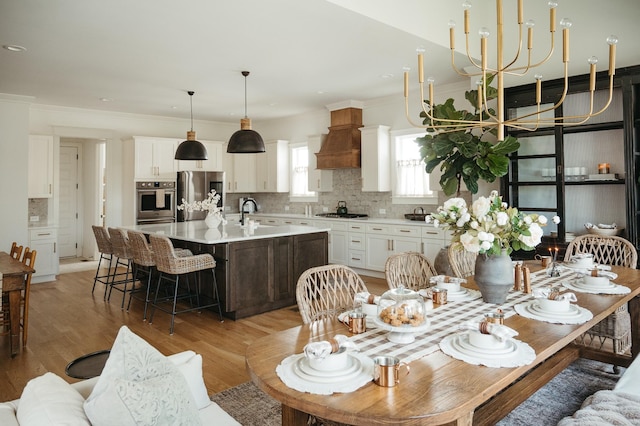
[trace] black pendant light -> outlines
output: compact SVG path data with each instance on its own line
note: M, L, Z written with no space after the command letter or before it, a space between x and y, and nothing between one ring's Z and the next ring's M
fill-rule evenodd
M247 116L247 87L246 78L249 74L249 71L242 71L242 74L245 78L245 117L241 121L241 130L236 131L231 137L228 144L227 151L229 153L260 153L265 152L265 146L262 137L255 131L251 130L251 121Z
M193 91L187 91L190 97L191 111L191 130L187 132L187 140L181 142L176 151L175 156L175 160L208 160L208 154L205 146L200 142L196 140L196 134L193 130L193 122L192 101Z

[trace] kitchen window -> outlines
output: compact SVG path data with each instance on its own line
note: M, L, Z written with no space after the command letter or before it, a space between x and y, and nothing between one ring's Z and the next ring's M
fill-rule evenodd
M430 189L429 175L425 170L425 164L421 159L419 147L415 140L418 137L424 136L424 133L417 133L414 130L410 131L403 131L391 132L392 140L392 151L393 155L392 164L392 173L393 181L392 196L394 204L437 204L437 193Z
M295 202L317 202L318 200L317 192L309 191L308 187L309 169L309 151L307 143L298 143L296 144L291 144L290 147L291 170L290 201Z

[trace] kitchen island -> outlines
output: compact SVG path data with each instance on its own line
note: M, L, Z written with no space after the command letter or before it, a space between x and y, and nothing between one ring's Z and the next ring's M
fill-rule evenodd
M243 227L236 224L223 225L210 230L203 221L191 221L174 223L138 225L124 228L140 231L146 234L156 233L164 235L171 239L175 247L188 248L195 254L204 253L211 253L216 261L215 273L224 314L229 318L237 319L295 304L295 289L298 278L307 268L328 264L328 228L294 225ZM204 285L211 282L211 274L201 273L203 295L211 297L211 286Z

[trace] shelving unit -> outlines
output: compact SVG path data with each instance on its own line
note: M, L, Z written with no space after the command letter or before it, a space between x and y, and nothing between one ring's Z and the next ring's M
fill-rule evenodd
M584 223L614 223L626 229L623 235L638 248L638 228L640 215L637 172L640 168L640 151L638 147L640 130L640 66L616 70L614 94L611 104L603 113L580 125L546 127L533 130L510 130L509 134L518 138L521 148L510 156L509 174L501 179L501 192L508 203L527 213L540 213L550 217L556 214L563 220L556 226L550 223L545 229L545 236L539 250L542 254L550 247L564 248L573 234L578 235L585 233ZM556 117L578 115L589 110L589 75L572 77L569 82L569 92L564 103L549 114ZM510 116L532 110L535 99L535 85L507 88L505 105ZM555 80L543 84L543 101L547 107L557 103L564 85L564 80ZM606 75L599 75L593 110L601 109L608 97L608 79ZM589 180L588 175L598 174L598 163L610 163L611 173L617 174L617 178L610 180Z

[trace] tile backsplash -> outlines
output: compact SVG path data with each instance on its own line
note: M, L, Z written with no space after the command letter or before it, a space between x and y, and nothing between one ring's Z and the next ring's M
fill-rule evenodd
M28 220L33 216L39 216L39 222L47 222L48 218L48 198L30 198L28 205L28 216L29 214Z

